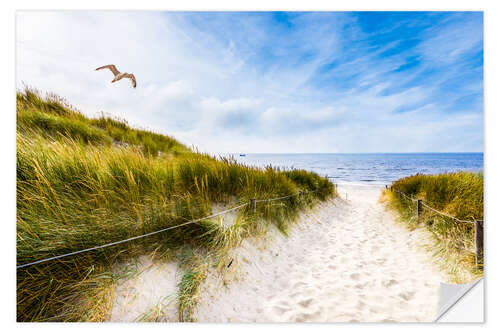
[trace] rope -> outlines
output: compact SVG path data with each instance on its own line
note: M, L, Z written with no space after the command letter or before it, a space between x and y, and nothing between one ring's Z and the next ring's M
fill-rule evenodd
M421 204L428 209L436 213L454 220L461 223L466 223L475 224L475 221L463 220L459 219L455 217L440 211L439 211L432 207L428 205L422 200L421 199ZM417 199L415 199L398 190L394 189L392 190L394 191L401 194L410 200L414 201L415 202L419 200ZM476 220L479 221L483 221L481 220Z
M280 200L291 197L299 195L308 193L312 193L317 191L319 190L315 190L313 191L304 191L294 194L281 197L268 199L255 200L255 203L264 202L268 202L273 201Z
M441 212L429 206L423 202L422 201L422 206L423 206L441 215L445 216L454 220L458 222L465 223L469 223L473 224L475 223L474 221L462 220L459 219L443 212Z
M415 202L416 201L418 200L413 198L414 197L409 196L402 192L398 190L393 189L393 191L394 191L401 194L407 198L408 199Z
M276 198L268 199L255 200L255 203L266 202L268 202L280 200L294 196L299 195L297 194L292 194L294 195L289 195L281 197Z
M190 224L202 221L203 220L215 217L238 209L248 205L248 203L245 203L236 207L214 214L201 218L190 221L174 226L166 228L156 231L141 235L118 241L90 248L69 253L40 260L25 264L17 266L16 269L22 268L45 262L54 260L77 254L83 253L94 250L108 247L116 245L138 239L146 237L166 231Z
M249 203L245 203L227 210L223 211L201 218L193 220L177 225L141 235L118 241L98 246L77 251L61 255L39 260L29 263L17 266L16 265L16 269L22 268L66 257L95 250L104 248L120 244L134 240L146 237L163 232L177 228L211 218L222 215L227 213L241 208L245 206L249 205ZM262 202L266 202L285 199L286 198L302 194L303 193L311 193L319 190L315 190L313 191L299 192L299 193L276 198L259 200L255 200L255 203Z

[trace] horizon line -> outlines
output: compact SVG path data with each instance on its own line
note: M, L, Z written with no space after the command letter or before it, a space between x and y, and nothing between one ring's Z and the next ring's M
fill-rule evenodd
M472 151L467 152L217 152L214 154L484 154L484 151L478 151L476 152Z

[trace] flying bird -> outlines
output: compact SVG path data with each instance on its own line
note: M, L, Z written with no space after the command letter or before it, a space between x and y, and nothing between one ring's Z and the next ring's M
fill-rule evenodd
M112 72L115 77L114 78L111 82L112 83L113 83L122 79L123 78L129 78L131 81L134 88L136 88L136 79L134 75L126 72L122 73L118 71L115 65L111 64L107 65L97 68L96 71L99 70L107 68Z

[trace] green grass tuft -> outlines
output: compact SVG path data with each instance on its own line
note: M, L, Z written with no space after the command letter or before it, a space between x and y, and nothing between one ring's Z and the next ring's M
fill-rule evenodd
M483 275L482 263L477 267L475 263L474 224L462 223L436 213L424 207L420 217L417 221L416 203L393 191L385 191L385 197L390 207L399 212L404 222L412 229L423 224L434 236L435 240L433 248L435 254L444 269L450 273L454 282L461 283L469 281ZM398 190L414 198L422 199L424 203L437 210L462 220L472 221L476 220L483 220L483 187L484 181L482 173L458 172L434 175L425 175L419 174L397 180L392 184L393 190Z
M247 202L252 198L262 199L288 195L304 190L316 191L300 196L295 196L279 202L258 204L255 216L248 208L239 211L238 222L228 228L210 220L188 225L146 238L17 270L17 321L106 321L112 302L113 264L118 261L157 251L171 253L187 247L202 253L219 254L240 243L245 237L261 234L273 223L285 233L300 211L316 202L335 195L334 185L316 174L299 170L285 171L273 168L259 169L242 165L231 159L218 158L193 152L172 138L145 130L133 129L124 121L110 117L88 118L53 94L44 99L36 90L28 89L17 93L17 234L17 265L121 240L176 225L211 214L214 202L231 206ZM200 265L190 265L181 285L182 320L190 320L203 274L199 269ZM159 308L141 319L158 318L161 312Z

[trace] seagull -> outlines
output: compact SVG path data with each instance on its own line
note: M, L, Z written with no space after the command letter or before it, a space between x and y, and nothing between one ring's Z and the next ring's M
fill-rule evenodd
M113 83L124 78L129 78L131 81L134 88L136 88L136 80L134 75L126 72L122 73L118 71L115 65L111 64L107 65L97 68L96 71L99 70L107 68L112 72L115 76L111 83Z

